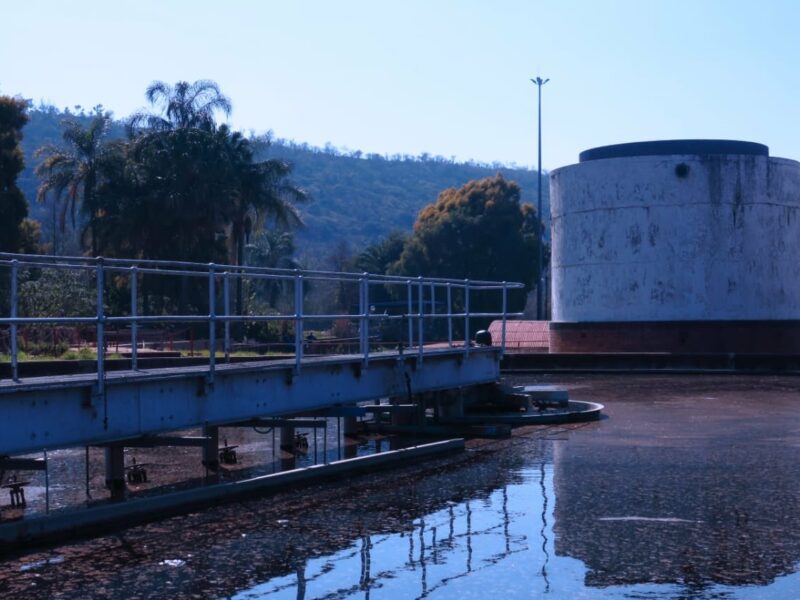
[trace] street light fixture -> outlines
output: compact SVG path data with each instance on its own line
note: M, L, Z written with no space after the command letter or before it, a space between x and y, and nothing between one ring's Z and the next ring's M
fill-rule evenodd
M538 168L537 172L538 178L537 215L540 221L540 226L543 222L542 209L542 136L541 113L541 96L542 86L550 80L537 77L530 80L538 87ZM537 236L537 253L538 271L537 294L537 320L544 320L544 295L543 250L543 231L541 226Z

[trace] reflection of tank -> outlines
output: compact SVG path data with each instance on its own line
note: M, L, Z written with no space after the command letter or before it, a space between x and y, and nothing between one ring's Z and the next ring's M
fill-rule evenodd
M735 406L742 398L732 399L727 413L717 413L723 402L710 411L692 408L677 399L669 410L662 408L665 418L652 419L644 429L641 415L654 409L642 399L621 404L609 402L612 412L609 421L593 433L571 437L570 442L554 445L555 554L581 560L586 566L585 585L597 587L651 583L683 584L691 588L711 584L740 585L770 583L776 578L796 572L800 559L800 474L797 448L792 446L797 421L792 390L777 398L775 389L769 391L776 422L790 423L784 428L753 417ZM669 397L696 394L698 386L708 386L701 394L725 395L719 380L704 383L695 379L682 388L671 382ZM644 378L627 384L626 394L641 399L658 384ZM743 395L755 394L753 401L767 403L764 392L747 386ZM702 433L711 421L719 428L713 436ZM608 393L618 391L611 384Z
M770 157L766 146L747 142L711 140L676 140L606 146L581 153L580 162L551 172L552 226L553 317L550 351L679 351L800 352L800 184L800 162Z

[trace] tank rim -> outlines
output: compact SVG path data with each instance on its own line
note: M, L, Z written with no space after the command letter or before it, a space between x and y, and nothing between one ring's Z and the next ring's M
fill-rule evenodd
M602 146L586 150L580 153L579 158L580 163L594 160L644 156L673 155L740 155L769 156L768 146L758 143L745 141L713 139L679 139L677 140L666 140L635 142Z

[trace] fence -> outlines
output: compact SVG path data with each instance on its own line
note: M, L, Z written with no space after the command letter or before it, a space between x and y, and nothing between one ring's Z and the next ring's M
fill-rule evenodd
M218 352L218 327L222 329L221 349L225 360L231 358L231 325L238 322L284 321L294 323L294 344L295 370L300 373L304 355L304 326L307 321L348 319L358 322L358 352L366 368L370 359L370 324L382 321L400 321L406 331L405 347L423 361L426 350L424 324L431 321L446 322L447 348L460 348L466 356L470 351L470 325L477 319L502 319L500 346L501 354L505 349L507 319L522 316L508 311L508 291L524 288L520 283L418 277L414 278L363 273L354 273L197 263L178 261L137 260L0 253L0 275L5 275L6 290L10 312L9 317L0 317L0 327L8 327L12 379L19 381L18 327L26 325L78 326L93 327L96 333L98 393L104 392L106 327L130 326L131 368L137 371L139 328L144 325L181 323L190 324L204 323L208 329L208 378L213 382ZM56 269L88 273L94 276L94 314L66 316L51 315L35 317L20 315L19 273L21 269ZM138 281L146 275L204 279L207 287L207 314L140 314ZM245 279L269 280L293 287L292 312L277 314L231 314L232 284ZM313 280L354 285L358 288L357 312L334 314L307 313L304 309L304 286ZM106 314L109 276L126 276L130 295L127 314ZM376 314L369 290L375 286L400 288L394 296L404 298L404 310L398 314ZM500 310L492 312L471 312L470 305L476 293L494 293ZM463 328L463 341L454 340L454 323ZM457 294L461 305L455 313L454 299Z

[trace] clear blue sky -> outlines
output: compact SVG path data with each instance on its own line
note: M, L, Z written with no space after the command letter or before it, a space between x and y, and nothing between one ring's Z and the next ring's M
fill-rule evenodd
M0 56L0 92L66 106L103 104L121 118L144 105L143 90L152 81L214 79L234 103L233 126L258 133L272 129L279 137L381 153L431 154L535 165L535 88L528 79L538 74L552 79L544 88L544 167L550 169L574 162L581 150L599 145L647 139L709 137L753 140L769 145L773 155L800 159L800 2L793 0L477 1L410 0L390 1L146 0L134 2L33 0L4 4Z

